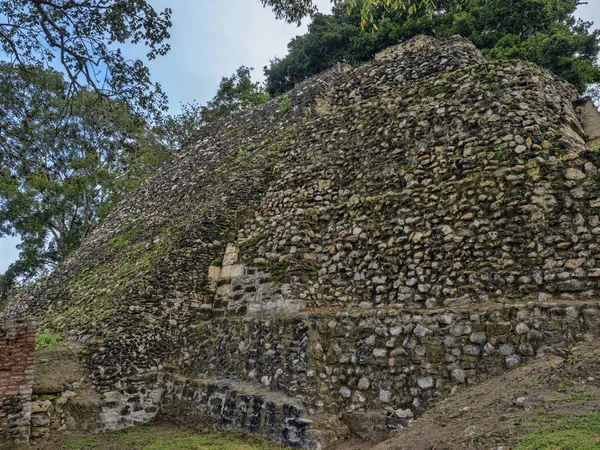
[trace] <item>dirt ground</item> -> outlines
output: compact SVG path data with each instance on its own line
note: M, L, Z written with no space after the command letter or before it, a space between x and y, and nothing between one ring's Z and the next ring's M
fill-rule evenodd
M63 392L65 389L65 383L70 384L79 382L86 377L87 374L81 362L81 353L83 346L72 342L64 341L58 344L39 349L36 349L33 393L36 395L48 395Z

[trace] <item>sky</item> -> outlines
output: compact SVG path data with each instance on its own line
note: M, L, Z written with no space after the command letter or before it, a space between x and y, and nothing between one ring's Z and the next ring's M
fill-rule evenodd
M284 56L287 52L287 43L295 36L306 32L307 19L300 28L295 24L287 24L281 20L276 20L271 10L263 7L259 0L235 0L221 1L199 0L151 0L150 2L157 11L168 7L172 9L171 50L167 55L149 63L153 79L159 82L169 97L171 112L177 112L181 102L189 102L195 99L200 103L205 103L215 95L221 78L230 75L241 65L255 68L251 77L256 81L264 81L263 68L275 56ZM331 0L314 0L321 12L329 13L331 9ZM137 54L133 56L142 57L144 52Z
M276 20L271 10L263 8L259 0L149 0L157 11L167 7L172 8L171 51L166 55L148 63L154 80L159 83L169 96L171 112L178 112L180 103L195 100L202 105L213 97L223 76L229 76L241 65L254 67L253 79L260 81L264 79L262 69L274 56L284 56L287 52L287 44L291 38L306 31L306 21L301 27ZM18 257L18 238L0 238L0 274ZM578 17L600 24L600 0L589 0L588 4L579 6ZM132 57L143 58L144 50L138 47L129 47L124 50ZM314 0L321 12L329 12L331 7L330 0Z

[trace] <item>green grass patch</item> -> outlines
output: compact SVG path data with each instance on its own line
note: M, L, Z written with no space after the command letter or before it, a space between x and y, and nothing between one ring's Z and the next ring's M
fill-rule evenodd
M40 333L36 335L35 346L36 350L42 349L48 347L52 347L60 344L62 340L60 336L56 334L50 333Z
M567 419L562 419L541 428L533 432L515 447L515 450L595 450L600 449L600 414L595 413Z
M282 449L282 447L262 441L238 435L214 434L200 434L192 430L163 425L147 425L114 432L92 435L78 435L65 437L59 442L58 449L63 450L105 450L114 449L143 450L273 450Z
M235 158L236 162L244 161L245 160L251 157L255 149L254 145L251 144L244 147L239 148Z
M279 104L279 108L281 112L285 112L289 110L290 109L292 105L292 101L290 97L287 96L283 98Z

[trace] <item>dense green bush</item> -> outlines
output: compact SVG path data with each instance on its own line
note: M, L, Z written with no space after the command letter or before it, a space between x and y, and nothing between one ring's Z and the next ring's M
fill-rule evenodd
M379 31L361 27L360 8L349 11L344 5L335 6L331 15L319 14L315 15L306 34L295 38L288 44L289 54L282 58L275 58L265 70L267 92L274 96L290 89L299 81L323 71L342 61L355 65L371 59L375 53L389 46L421 34L436 36L460 35L473 41L486 57L491 60L520 59L533 62L572 82L582 93L591 84L600 82L600 69L597 60L600 49L600 32L591 30L592 23L575 20L573 15L577 7L577 0L524 0L517 2L507 2L503 0L442 0L436 2L437 8L432 14L423 9L409 15L402 11L391 12L381 8L374 10L374 17Z

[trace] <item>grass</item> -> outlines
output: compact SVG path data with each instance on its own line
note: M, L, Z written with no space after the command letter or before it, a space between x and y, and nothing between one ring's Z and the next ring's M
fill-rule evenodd
M236 162L243 161L247 159L251 156L254 149L254 145L248 145L248 146L238 149L235 159Z
M42 349L48 347L52 347L60 344L62 340L60 336L56 334L48 333L40 333L36 335L35 346L36 350Z
M285 112L290 109L292 105L292 101L290 97L287 96L283 98L279 104L279 108L281 112Z
M283 449L281 447L261 441L237 435L215 434L200 434L192 430L163 425L146 425L115 432L91 435L79 435L64 437L58 444L57 449L64 450L110 450L114 449L143 450L272 450Z
M600 414L595 413L568 419L562 419L538 429L532 433L515 447L515 450L596 450L600 448Z

